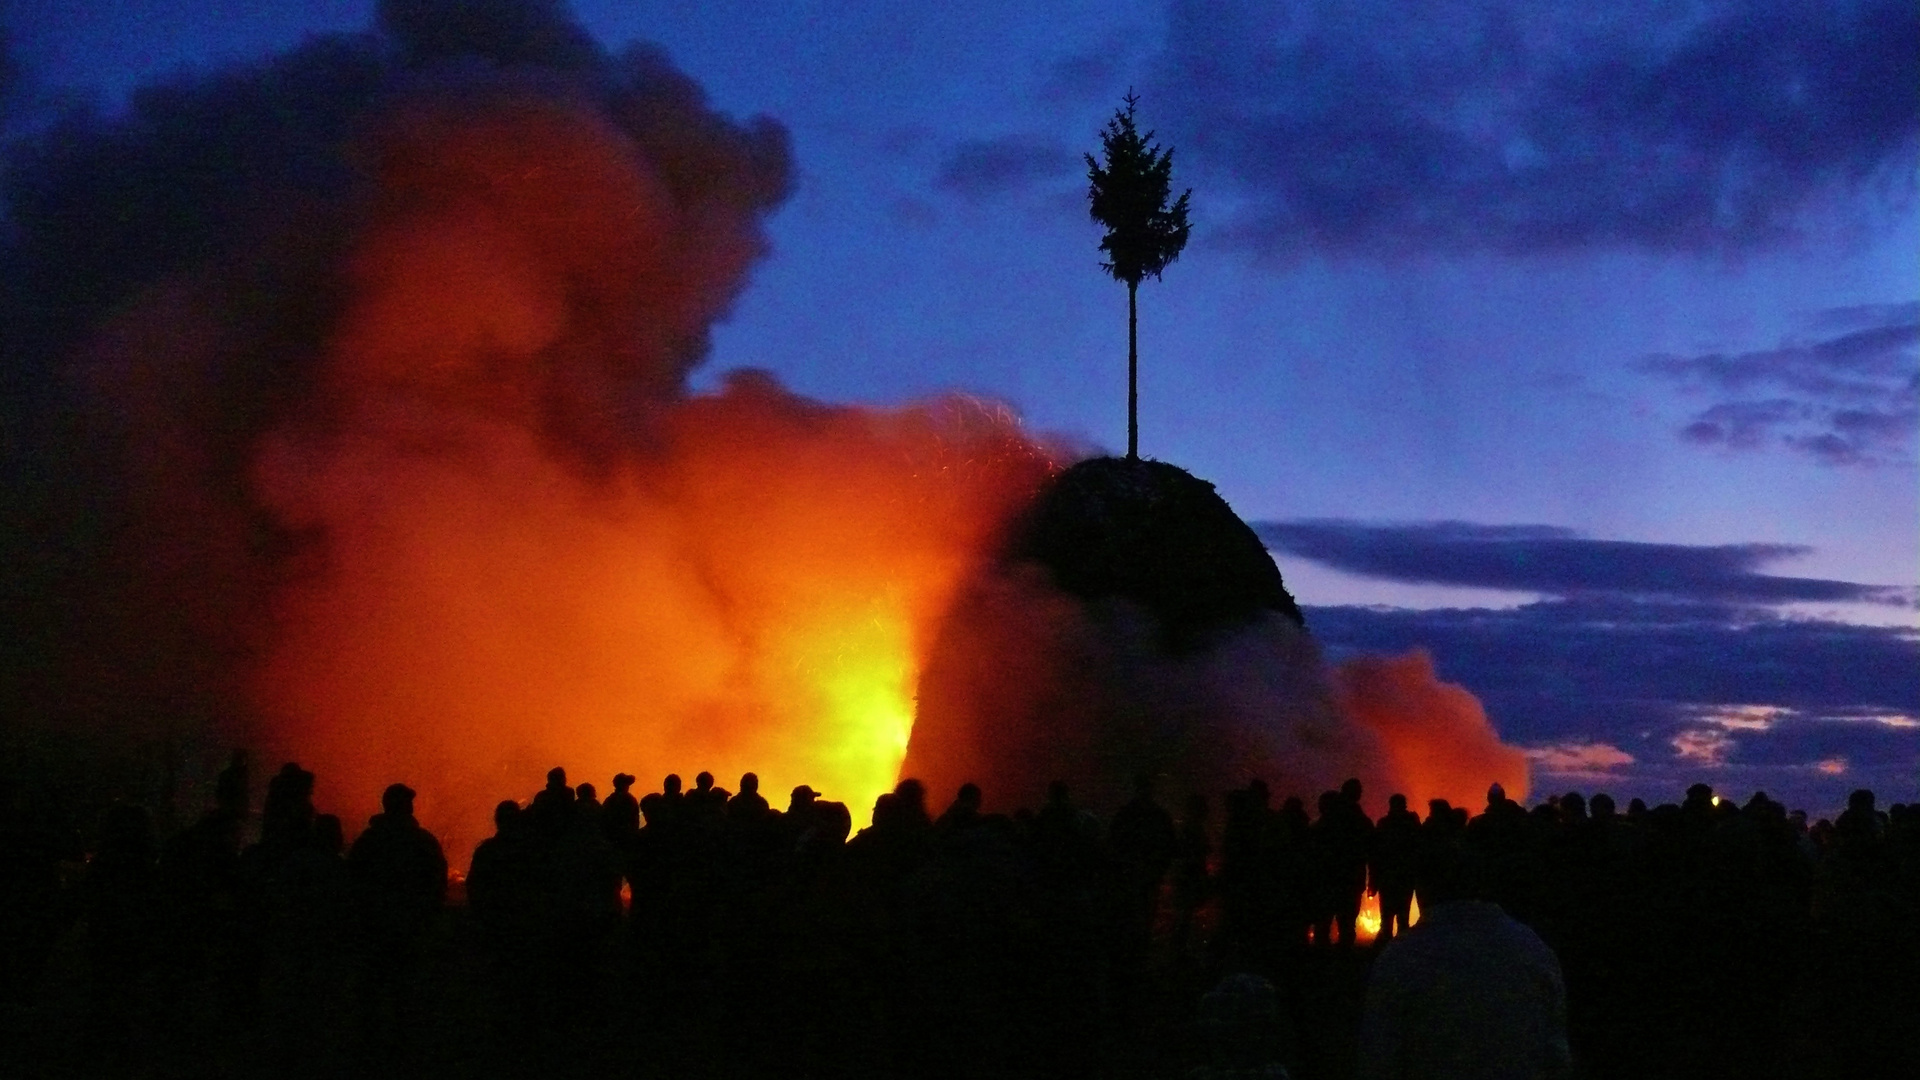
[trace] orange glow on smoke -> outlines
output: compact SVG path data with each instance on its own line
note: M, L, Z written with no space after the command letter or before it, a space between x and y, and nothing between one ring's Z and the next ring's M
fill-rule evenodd
M1371 784L1366 794L1374 817L1384 812L1386 795L1397 792L1407 795L1410 808L1425 819L1429 799L1442 798L1476 813L1483 807L1490 783L1499 782L1510 799L1525 801L1529 784L1528 762L1522 750L1502 743L1478 700L1467 688L1438 679L1431 657L1421 649L1399 656L1364 656L1345 661L1334 668L1335 691L1343 713L1379 740L1390 782L1384 791Z

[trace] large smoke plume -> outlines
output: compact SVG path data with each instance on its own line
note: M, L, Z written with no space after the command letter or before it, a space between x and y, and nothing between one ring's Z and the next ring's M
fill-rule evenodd
M906 750L921 663L963 580L1067 455L1026 433L1005 409L957 397L891 412L820 404L746 371L712 394L690 395L685 380L767 242L761 225L791 184L785 132L764 117L740 124L714 112L690 80L646 48L608 54L551 2L388 0L372 33L316 40L260 67L146 89L115 118L76 116L9 149L5 182L5 411L6 711L10 747L251 743L317 770L322 803L357 813L392 779L412 783L427 823L469 843L493 800L525 791L555 762L600 781L614 771L760 770L772 790L806 781L863 809L893 779ZM1423 702L1420 675L1386 662L1396 692L1370 694L1364 671L1330 682L1316 656L1291 662L1221 652L1197 678L1211 695L1345 694L1364 729L1313 705L1338 750L1310 778L1380 770L1379 715ZM1032 620L1068 601L1041 588L1013 618ZM1266 762L1287 760L1289 737L1267 735Z

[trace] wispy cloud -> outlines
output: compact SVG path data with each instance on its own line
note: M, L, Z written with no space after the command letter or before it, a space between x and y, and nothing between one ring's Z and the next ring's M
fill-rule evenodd
M1638 361L1638 370L1673 381L1690 394L1718 399L1695 414L1679 433L1688 443L1737 451L1781 447L1829 465L1874 465L1911 462L1911 450L1920 432L1920 303L1838 309L1809 320L1826 335L1812 340L1789 340L1769 350L1689 356L1659 355Z

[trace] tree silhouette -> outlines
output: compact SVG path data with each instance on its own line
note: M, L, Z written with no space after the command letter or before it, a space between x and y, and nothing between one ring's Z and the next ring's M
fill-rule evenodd
M1099 247L1109 258L1101 267L1128 286L1129 337L1128 459L1138 459L1137 400L1137 287L1148 274L1159 280L1165 267L1177 258L1189 238L1188 215L1190 188L1169 206L1172 149L1162 151L1153 141L1154 132L1138 133L1134 116L1138 98L1130 92L1101 135L1105 165L1088 153L1090 215L1108 230Z

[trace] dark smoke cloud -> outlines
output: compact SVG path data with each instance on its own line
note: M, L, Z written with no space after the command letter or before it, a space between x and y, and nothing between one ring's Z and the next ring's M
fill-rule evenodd
M1685 252L1750 250L1791 240L1812 220L1837 210L1844 218L1879 200L1910 206L1920 125L1912 88L1920 83L1920 10L1905 0L1870 0L1591 4L1218 3L1180 1L1172 6L1166 43L1149 100L1163 130L1236 205L1223 231L1235 242L1282 259L1300 249L1375 251L1549 251L1602 245Z
M761 221L787 195L791 174L785 131L765 117L739 124L711 110L699 88L655 50L604 51L555 2L458 2L384 2L372 32L312 39L292 52L249 67L143 87L122 114L75 113L6 146L0 188L0 348L5 349L0 557L5 569L0 705L13 725L74 732L98 725L156 730L245 718L238 672L257 657L275 589L325 565L324 538L257 502L250 473L263 434L290 424L318 430L342 421L342 385L365 386L380 373L340 371L344 335L393 331L391 323L422 315L418 345L462 362L431 377L396 374L395 398L461 403L530 423L550 447L589 471L647 446L653 412L682 395L684 375L706 355L709 331L766 247ZM528 322L529 296L550 299L551 325ZM461 253L494 249L515 252L511 267Z

